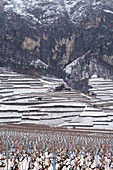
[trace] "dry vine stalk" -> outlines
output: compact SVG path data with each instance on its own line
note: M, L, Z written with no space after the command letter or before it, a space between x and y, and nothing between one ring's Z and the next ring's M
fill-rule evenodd
M65 169L70 167L71 165L72 170L75 168L96 168L100 169L104 168L108 166L109 170L111 170L113 165L112 150L112 135L110 134L93 134L78 133L64 132L66 133L55 131L54 133L49 131L49 133L46 131L38 131L22 130L18 131L14 130L3 129L0 132L0 144L1 148L0 152L1 160L0 167L5 168L6 168L6 153L5 155L6 150L5 143L8 138L8 140L9 145L8 149L9 165L10 169L13 170L16 168L20 170L26 169L24 170L28 170L32 165L33 170L38 169L39 166L41 170L42 169L47 169L52 168L53 164L53 144L54 142L55 161L55 165L58 170L61 169ZM4 133L4 130L5 130L6 133Z

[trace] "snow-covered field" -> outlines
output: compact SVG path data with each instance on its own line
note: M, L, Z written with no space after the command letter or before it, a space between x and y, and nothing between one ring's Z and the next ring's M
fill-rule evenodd
M97 133L89 134L82 132L82 133L71 131L67 131L60 132L62 131L44 130L33 130L18 128L12 128L2 127L0 130L0 170L6 170L7 166L11 170L19 169L20 170L26 170L30 169L35 170L53 170L54 164L56 170L71 170L69 169L76 170L74 169L81 170L90 170L95 169L95 170L99 169L112 170L113 168L113 134L104 134L106 133L101 134Z

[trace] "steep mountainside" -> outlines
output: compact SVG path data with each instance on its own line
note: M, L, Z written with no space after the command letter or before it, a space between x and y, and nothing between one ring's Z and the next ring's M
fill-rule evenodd
M33 72L36 76L36 72L46 75L48 74L53 75L57 77L63 78L72 88L78 89L87 90L88 79L94 74L96 74L100 77L108 78L106 77L112 78L113 70L113 0L54 0L0 0L0 66L9 66L17 71L26 72Z

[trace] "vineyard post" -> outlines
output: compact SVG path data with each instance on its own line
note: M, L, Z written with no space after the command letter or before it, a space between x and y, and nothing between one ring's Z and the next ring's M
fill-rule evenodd
M53 145L53 170L55 170L55 158L56 154L55 156L54 144Z
M44 155L45 153L45 149L46 151L45 146L45 140L44 143Z
M113 154L113 137L111 140L111 146L112 156Z
M108 166L109 168L108 163L108 148L107 146L106 153L106 159L107 157L106 162L106 170L108 170Z
M20 143L19 145L19 162L20 160Z
M64 146L64 157L66 154L66 148Z
M40 146L41 144L40 149L42 153L42 141L41 139Z
M113 156L113 137L111 140L111 156ZM113 166L111 167L112 169L113 167Z
M30 155L31 159L30 168L32 170L32 144L31 142L30 149Z
M6 156L7 166L7 170L8 170L8 153L9 155L8 150L8 140L6 143Z
M86 167L86 147L84 145L84 159L85 169Z
M71 170L71 147L69 143L69 147L70 155L70 170Z
M96 147L96 167L98 167L98 147Z

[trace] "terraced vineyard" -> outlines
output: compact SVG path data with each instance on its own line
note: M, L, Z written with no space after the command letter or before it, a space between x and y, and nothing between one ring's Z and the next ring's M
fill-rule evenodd
M0 67L0 124L7 123L29 124L48 125L54 127L65 127L76 128L74 127L81 128L79 127L86 128L90 128L99 129L97 128L106 129L113 129L113 102L112 98L113 94L112 86L113 82L111 81L98 79L93 76L89 82L92 87L91 92L97 93L97 96L92 97L71 89L60 79L52 78L49 77L33 78L4 69ZM103 92L104 89L104 94ZM106 89L106 94L105 92Z

